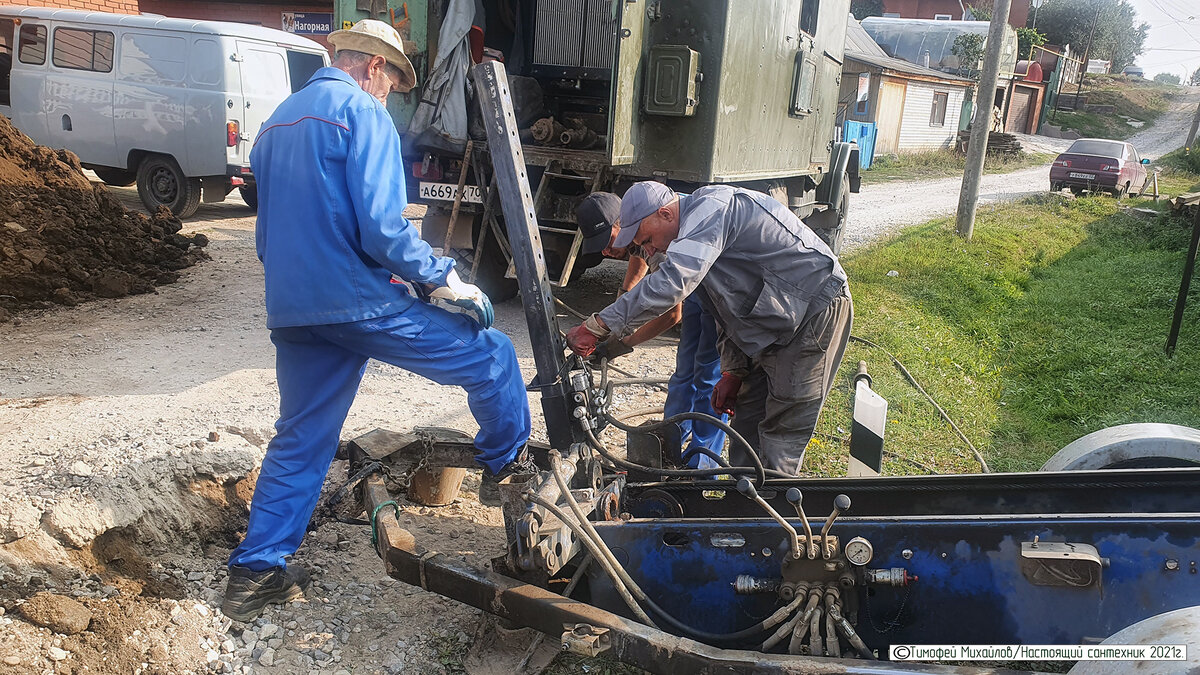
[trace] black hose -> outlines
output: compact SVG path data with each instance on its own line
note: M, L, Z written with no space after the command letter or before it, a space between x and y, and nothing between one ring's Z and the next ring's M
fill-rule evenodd
M765 483L766 471L758 454L743 436L726 423L716 417L702 413L686 412L675 415L656 423L635 427L625 424L605 411L604 416L607 421L617 428L628 433L644 433L668 426L686 420L699 421L707 423L717 427L726 432L730 439L742 446L754 464L754 471L756 475L757 487L762 487ZM796 476L773 470L773 477L794 478ZM729 470L716 473L731 473ZM729 467L735 470L742 467Z
M690 458L698 454L706 456L717 463L720 467L730 468L728 462L719 454L703 446L694 446L687 451L681 454L681 461L688 462Z
M603 457L616 466L630 470L645 472L670 477L685 477L708 476L723 474L739 475L748 474L758 474L758 469L754 467L718 467L706 469L701 468L693 469L674 469L654 467L634 463L616 456L600 441L590 429L584 429L588 443ZM782 472L774 470L766 470L772 477L785 478L795 478Z

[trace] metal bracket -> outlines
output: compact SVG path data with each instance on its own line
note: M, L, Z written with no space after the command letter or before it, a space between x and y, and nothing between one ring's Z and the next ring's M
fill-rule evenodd
M577 623L575 624L564 624L564 628L561 641L562 651L588 657L595 657L607 651L611 646L611 642L608 628L598 628L586 623Z

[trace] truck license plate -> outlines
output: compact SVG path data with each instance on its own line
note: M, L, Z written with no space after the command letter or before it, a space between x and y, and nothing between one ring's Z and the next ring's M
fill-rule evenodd
M457 184L441 183L419 182L419 198L424 199L450 201L454 201L457 195ZM482 193L479 187L475 185L464 185L463 202L483 204Z
M1070 172L1069 175L1070 178L1075 178L1089 180L1095 180L1095 174L1082 173L1074 172ZM451 187L456 187L455 185Z

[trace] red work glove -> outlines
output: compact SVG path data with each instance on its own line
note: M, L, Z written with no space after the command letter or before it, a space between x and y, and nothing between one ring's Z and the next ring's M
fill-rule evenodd
M736 402L737 395L742 385L742 378L726 371L714 387L711 402L713 409L719 413L733 415Z
M595 350L599 338L590 331L582 323L568 331L567 336L567 343L569 347L574 353L584 357L590 356Z

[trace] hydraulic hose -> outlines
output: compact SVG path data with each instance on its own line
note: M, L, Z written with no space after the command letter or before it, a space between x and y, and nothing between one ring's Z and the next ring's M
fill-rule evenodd
M792 633L798 623L804 615L804 611L797 611L792 617L778 628L775 633L766 639L760 647L760 651L767 652L778 644L785 637ZM802 583L797 585L793 598L802 598L808 594L809 589L807 584Z
M831 657L840 658L841 653L840 643L831 609L827 607L825 617L825 639L826 655Z
M823 615L820 606L816 607L810 620L808 637L809 641L810 655L815 656L823 656L823 644L821 638L821 627Z
M700 630L683 623L668 613L659 606L641 589L615 557L586 517L557 469L560 460L555 453L550 453L551 471L569 507L593 545L600 553L608 564L604 569L613 571L627 587L634 597L641 601L673 627L698 639L711 642L724 642L741 640L754 636L779 624L799 606L801 600L797 599L757 624L748 628L731 633L712 633ZM543 501L539 503L570 526L570 522L557 506L548 505Z
M598 439L590 429L584 429L589 444L603 457L616 466L630 470L642 471L670 477L685 477L710 476L721 474L741 475L746 474L757 474L757 469L753 467L734 467L722 466L706 469L701 468L691 469L673 469L654 467L634 463L616 456ZM778 478L795 478L782 472L774 470L765 470L766 474Z
M876 657L842 614L840 600L830 600L838 596L828 592L825 597L826 610L838 632L849 642L861 658L872 660Z
M803 613L797 620L789 642L788 649L788 654L799 654L804 643L804 639L811 627L811 622L821 600L822 594L822 586L815 586L809 592L807 605Z
M637 619L650 626L659 627L645 613L631 595L617 571L612 568L610 562L602 553L597 545L578 524L573 521L561 509L545 500L531 493L525 493L522 498L546 509L566 525L582 541L592 557L610 576L618 593Z
M695 446L690 449L681 455L681 459L686 462L692 457L696 455L703 455L716 462L718 466L726 468L730 466L726 460L717 453L702 446Z
M613 426L627 433L643 433L661 428L686 420L701 421L720 428L734 441L743 447L754 464L754 469L756 476L757 487L761 487L765 484L766 472L759 457L753 448L743 436L722 420L707 414L691 412L680 413L658 422L638 427L634 427L621 422L605 411L604 416ZM795 478L782 472L771 470L773 477Z

